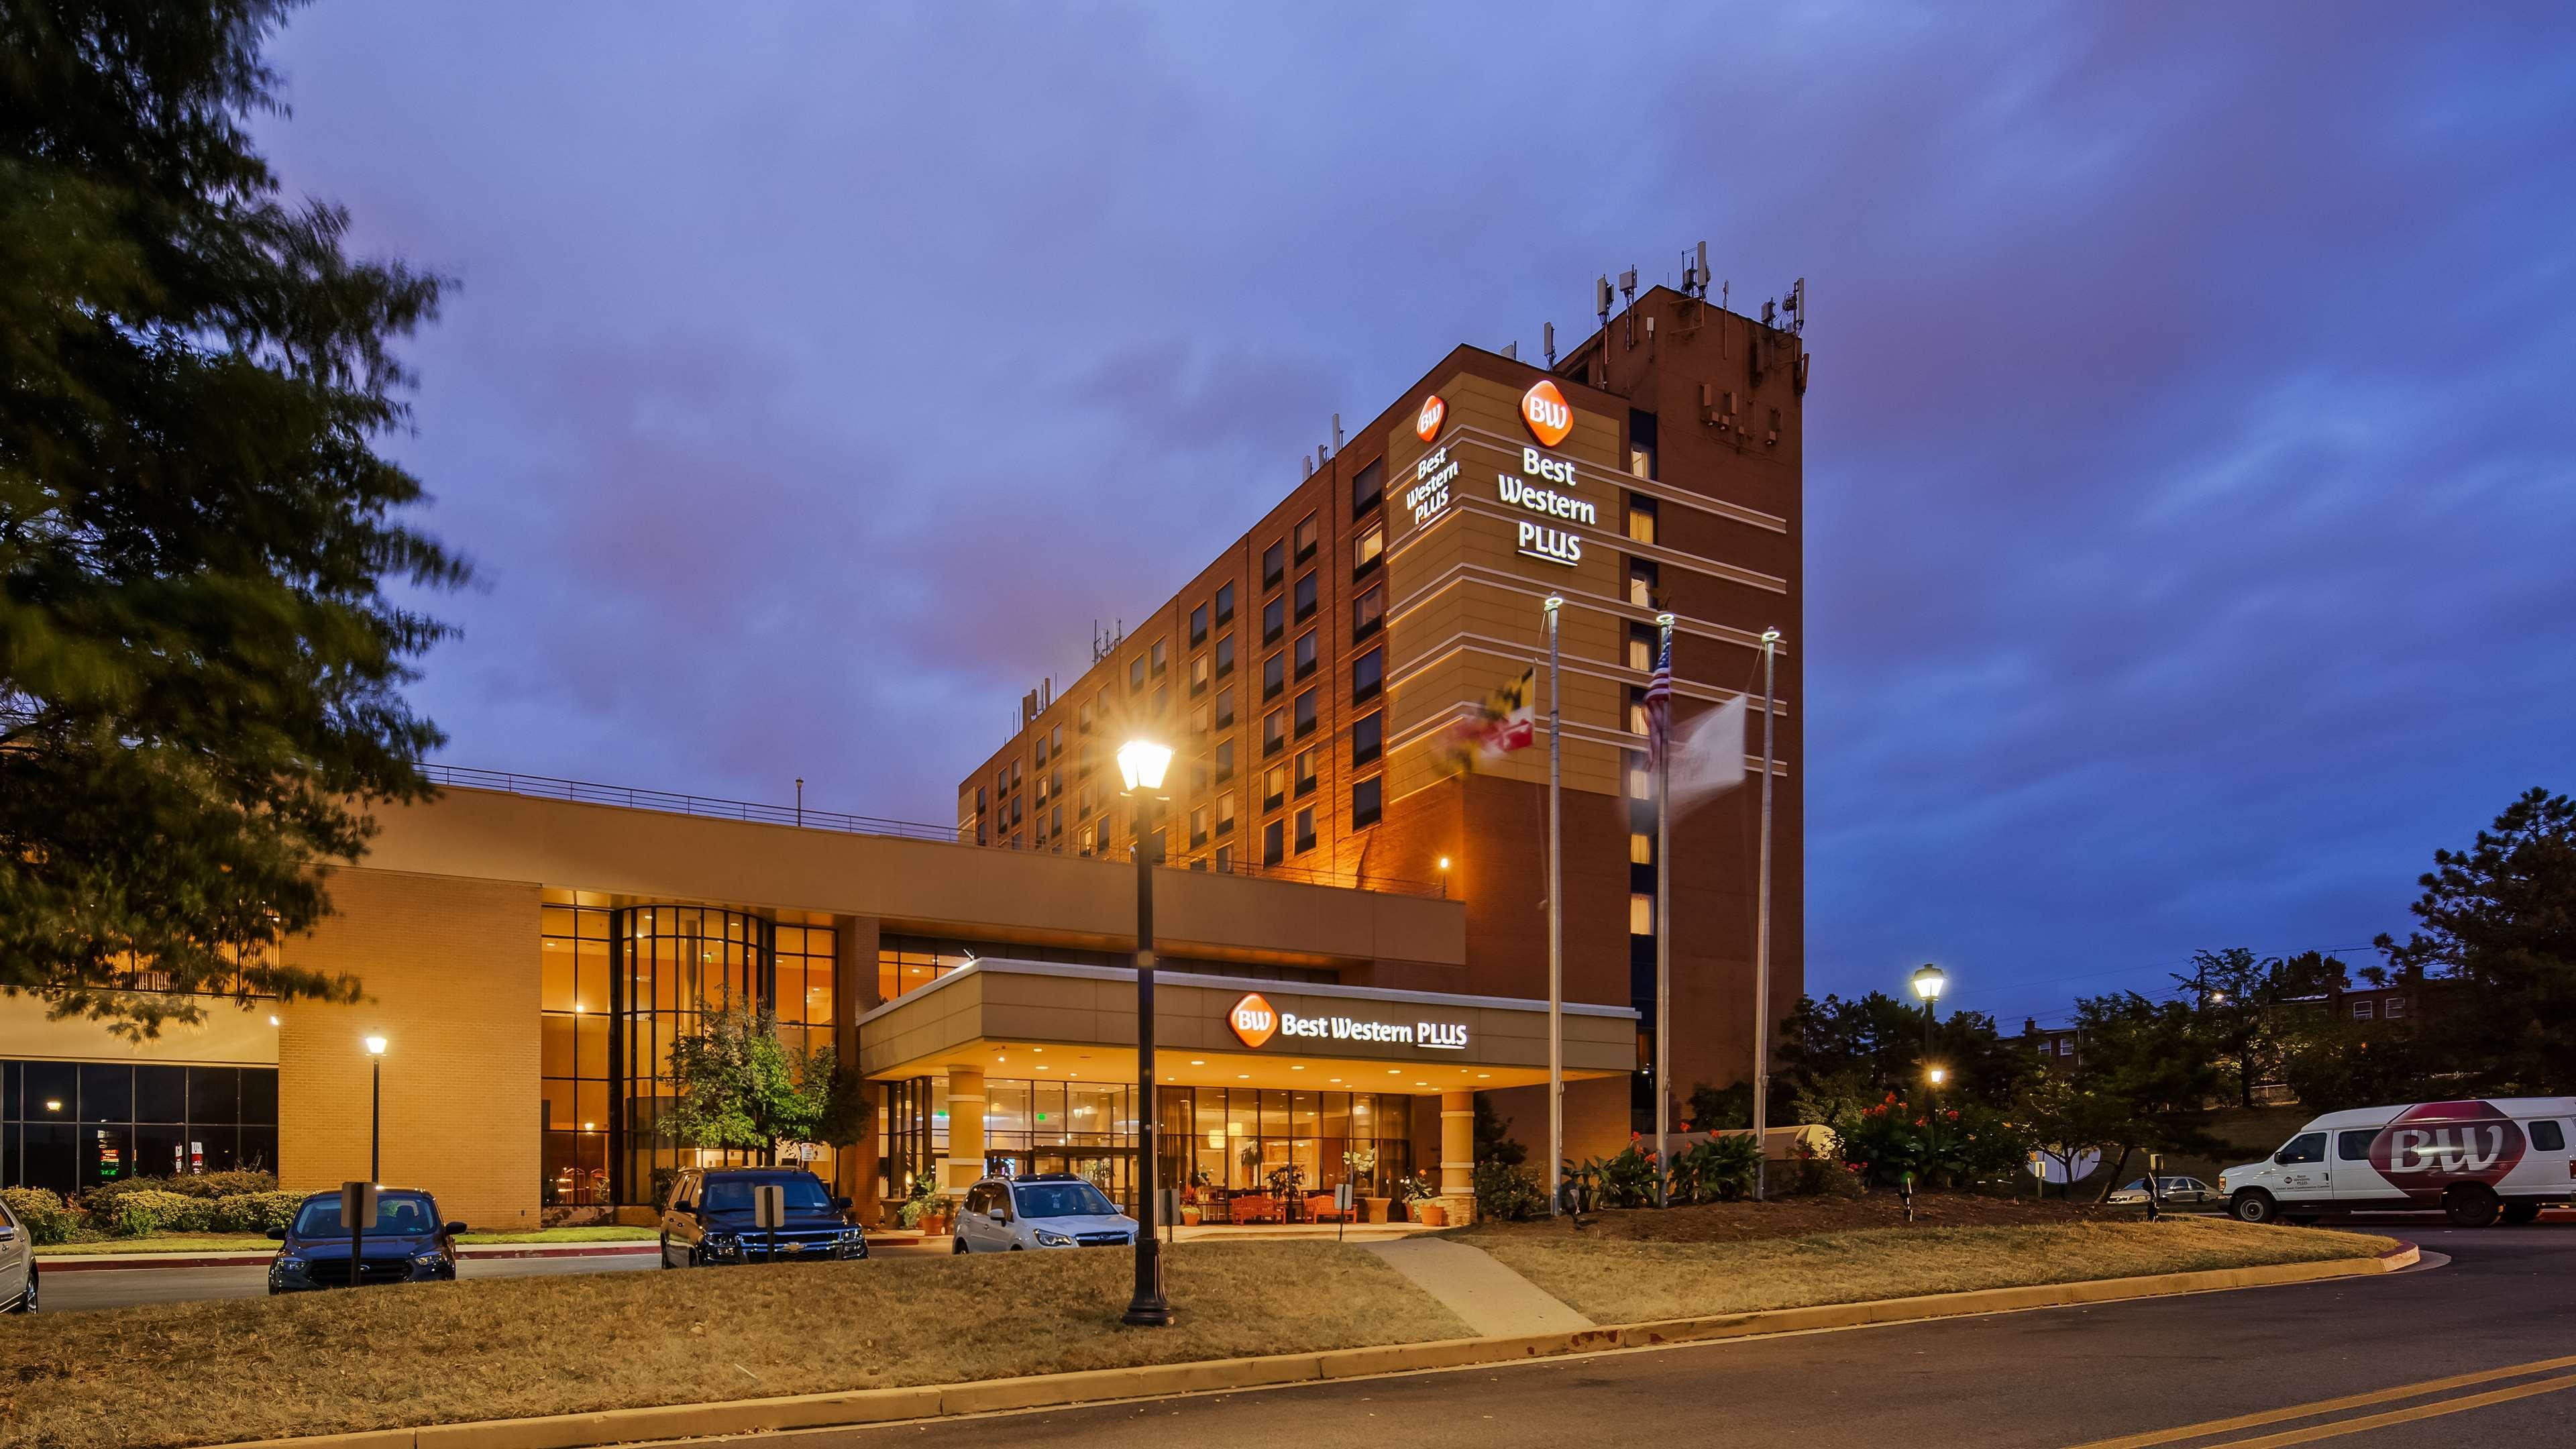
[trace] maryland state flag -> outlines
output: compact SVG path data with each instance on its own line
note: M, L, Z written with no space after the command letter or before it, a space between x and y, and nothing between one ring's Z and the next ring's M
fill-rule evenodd
M1441 772L1451 775L1465 773L1531 744L1534 738L1535 671L1534 666L1495 690L1478 711L1451 727L1441 753Z

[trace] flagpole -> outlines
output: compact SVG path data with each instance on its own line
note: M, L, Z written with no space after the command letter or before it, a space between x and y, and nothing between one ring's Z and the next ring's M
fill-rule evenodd
M1763 633L1764 697L1760 840L1758 857L1757 940L1754 998L1755 1015L1752 1090L1752 1127L1757 1148L1756 1202L1764 1200L1767 1175L1767 1059L1769 1021L1770 932L1774 725L1774 667L1779 631L1772 629Z
M1548 1202L1551 1216L1562 1213L1560 1192L1564 1157L1562 1098L1562 882L1560 800L1561 774L1561 706L1559 626L1562 597L1551 595L1544 602L1550 669L1548 836L1548 881L1547 892L1549 943L1548 1002L1549 1042L1549 1134Z
M1655 1094L1655 1139L1658 1207L1669 1205L1669 1157L1671 980L1670 975L1672 920L1669 856L1671 816L1669 782L1671 752L1671 702L1668 696L1660 706L1664 713L1662 745L1656 750L1657 766L1656 795L1657 832L1655 848L1656 878L1656 1033L1652 1086ZM1669 670L1675 616L1667 611L1656 618L1661 632L1659 661ZM1657 727L1650 719L1649 731Z

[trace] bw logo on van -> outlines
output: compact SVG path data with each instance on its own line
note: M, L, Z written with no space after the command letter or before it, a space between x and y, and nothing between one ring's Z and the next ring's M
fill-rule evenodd
M2495 1186L2522 1160L2528 1145L2522 1127L2487 1101L2473 1100L2419 1104L2391 1121L2371 1142L2367 1153L2372 1168L2412 1198L2436 1200L2451 1182L2470 1181Z
M1446 403L1437 393L1426 398L1417 416L1416 430L1419 438L1427 444L1436 438L1445 419Z
M1279 1024L1279 1015L1263 996L1256 992L1246 994L1235 1003L1229 1014L1228 1022L1233 1032L1246 1047L1257 1049L1273 1036Z
M1527 426L1542 445L1554 448L1571 433L1572 410L1552 380L1541 379L1526 392L1521 402L1521 412Z

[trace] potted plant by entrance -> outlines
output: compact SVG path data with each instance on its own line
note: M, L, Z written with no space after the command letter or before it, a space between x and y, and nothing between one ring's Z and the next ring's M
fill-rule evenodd
M1389 1221L1390 1197L1374 1195L1377 1154L1372 1148L1345 1152L1344 1162L1352 1181L1355 1198L1364 1206L1360 1221L1383 1223Z
M916 1176L912 1182L906 1198L896 1211L897 1222L901 1227L918 1229L930 1237L945 1233L946 1200L927 1176Z
M1399 1182L1398 1191L1412 1220L1424 1226L1435 1227L1445 1226L1445 1209L1432 1185L1419 1177L1409 1175Z

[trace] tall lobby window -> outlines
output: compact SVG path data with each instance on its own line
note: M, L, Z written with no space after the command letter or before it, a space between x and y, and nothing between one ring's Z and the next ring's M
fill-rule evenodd
M1168 662L1167 641L1157 639L1149 647L1150 671L1155 676L1160 676L1166 672Z
M219 1171L277 1169L277 1072L275 1068L0 1059L0 1186L33 1186L66 1195L138 1176L167 1177Z
M1300 798L1313 792L1317 786L1317 751L1310 749L1298 752L1294 762L1295 792Z
M1317 546L1318 530L1316 515L1310 513L1300 520L1293 532L1295 562L1303 563L1314 554Z
M1274 818L1266 823L1263 830L1262 859L1263 865L1277 865L1283 858L1283 822Z
M1656 417L1653 413L1632 409L1629 414L1628 470L1632 476L1650 481L1659 477L1657 464L1658 446Z
M1318 726L1318 690L1309 689L1300 693L1295 701L1295 733L1302 738L1312 733Z
M1377 506L1383 497L1385 471L1383 458L1371 462L1353 477L1353 517L1358 516Z
M1627 586L1629 602L1636 607L1655 608L1660 592L1659 569L1655 562L1631 557L1627 562Z
M1265 603L1262 618L1262 639L1265 644L1276 642L1284 632L1285 620L1285 599L1274 597Z
M615 1021L611 989L613 912L604 907L579 905L571 892L551 890L541 910L540 972L541 1092L544 1104L542 1200L551 1205L577 1206L607 1203L611 1090L610 1038Z
M1363 702L1378 695L1383 689L1384 649L1382 645L1359 656L1353 663L1353 703Z
M1194 645L1204 642L1207 636L1209 625L1209 609L1205 603L1193 608L1189 617L1189 642Z
M1218 728L1232 727L1236 719L1236 692L1232 685L1218 691L1216 702L1215 723Z
M1284 802L1287 782L1287 772L1284 767L1272 766L1265 770L1263 778L1263 806L1265 810L1276 809Z
M1356 783L1352 789L1351 822L1354 830L1377 823L1382 813L1382 777L1373 777Z
M1353 573L1355 577L1365 574L1380 562L1384 553L1385 528L1382 520L1374 520L1353 539Z
M1215 597L1215 623L1220 627L1232 620L1236 611L1236 586L1230 581L1219 587Z
M1628 496L1627 523L1627 536L1632 540L1652 545L1658 541L1658 514L1655 500L1633 493Z
M1277 753L1285 744L1285 711L1272 710L1265 715L1263 725L1263 748L1265 757Z
M1312 616L1316 608L1318 596L1317 575L1311 572L1300 577L1295 586L1294 593L1296 619L1301 622Z
M1230 633L1219 638L1215 651L1215 673L1220 678L1230 675L1236 667L1235 637Z
M1220 837L1229 835L1234 831L1237 817L1235 797L1232 791L1219 793L1215 802L1215 833Z
M1352 637L1356 639L1365 637L1381 625L1384 612L1385 584L1378 583L1359 594L1352 605Z
M1653 670L1658 650L1659 636L1657 628L1649 624L1630 622L1627 632L1627 665L1631 669L1646 673Z
M1284 577L1286 559L1284 542L1274 542L1265 549L1262 558L1262 586L1265 590L1276 587Z
M1370 713L1354 723L1351 731L1353 766L1363 765L1380 757L1383 747L1383 711Z
M1302 854L1314 849L1317 842L1314 826L1314 813L1312 807L1300 809L1295 816L1295 852Z
M1285 677L1285 654L1272 654L1265 660L1262 678L1262 693L1265 700L1275 697L1284 689Z
M1294 650L1295 660L1295 676L1301 680L1314 672L1318 663L1317 631L1309 630L1302 634L1296 642Z

